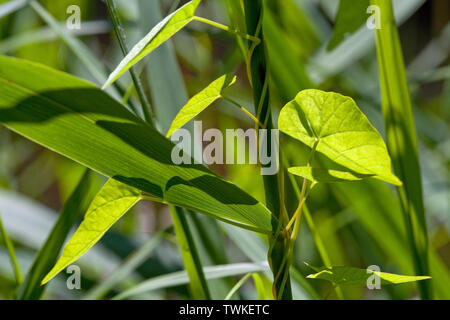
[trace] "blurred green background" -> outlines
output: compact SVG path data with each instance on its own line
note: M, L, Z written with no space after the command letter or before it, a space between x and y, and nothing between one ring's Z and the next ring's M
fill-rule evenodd
M450 69L448 65L450 48L450 0L399 0L394 2L407 70L418 135L425 203L431 248L430 261L437 298L450 299L450 207L449 171L450 165ZM363 26L334 49L327 51L339 2L335 0L267 0L264 28L271 64L271 106L275 113L300 90L314 87L351 96L379 131L383 133L374 33ZM317 233L322 239L333 265L345 265L363 268L377 264L384 272L414 274L405 234L402 215L395 190L382 182L370 180L365 182L319 185L308 200ZM2 18L0 9L0 54L29 59L101 84L98 74L108 74L121 59L122 55L112 28L104 2L96 0L41 0L41 5L61 24L50 27L41 14L27 4ZM0 212L5 227L14 243L22 271L26 272L53 225L60 210L84 172L83 167L35 144L0 126ZM229 90L231 96L253 111L251 90L248 82L241 48L234 35L194 22L149 56L137 67L156 116L164 131L188 98L225 73L236 72L239 82ZM181 270L183 266L173 235L168 207L144 201L118 222L92 250L78 262L82 270L82 290L67 290L64 273L49 283L44 299L81 299L97 287L134 251L160 230L169 230L164 239L134 271L104 294L107 299L146 279ZM209 265L266 260L265 239L195 214L188 218L200 246L202 263ZM185 2L165 0L116 0L130 48L159 21ZM220 101L197 118L203 121L203 129L251 128L252 123L228 103ZM264 201L263 183L257 167L246 165L214 165L211 169L231 180L258 199ZM354 287L344 288L344 297L356 299L408 299L418 297L415 285L405 284L376 290ZM311 229L303 222L296 248L294 265L303 275L311 272L302 262L322 266ZM241 23L228 18L229 0L206 0L199 9L199 15L229 25ZM3 242L0 246L0 298L9 298L15 286L14 274ZM302 286L304 279L293 293L298 300L315 298L306 287L311 286L323 297L335 298L330 284L320 280L309 280ZM152 291L136 297L144 299L182 299L189 296L185 285ZM307 154L304 146L292 140L282 139L288 157L293 164L302 164ZM68 31L65 27L67 7L75 4L81 8L81 29ZM211 286L213 298L224 298L236 279L215 280ZM58 32L59 27L73 39L79 39L87 52L84 58L74 52ZM257 297L250 281L238 293L243 300ZM132 83L128 73L118 81L125 92ZM129 103L138 104L136 92L130 91ZM87 67L86 59L91 58L96 69ZM98 175L98 188L106 180ZM221 248L227 255L217 254L217 246ZM294 198L288 209L292 211L296 204ZM1 9L10 1L0 0Z

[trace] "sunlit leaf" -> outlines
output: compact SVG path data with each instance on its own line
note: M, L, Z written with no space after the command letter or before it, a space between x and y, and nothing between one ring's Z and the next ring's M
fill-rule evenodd
M302 91L282 109L279 119L279 129L292 137L301 141L312 148L317 143L316 150L337 163L357 173L371 175L381 180L397 185L401 185L401 181L391 172L391 161L382 137L359 109L353 99L333 92L326 92L319 90L312 89Z
M317 273L308 275L307 278L314 279L320 279L329 281L336 285L358 285L365 286L368 282L370 276L379 276L381 285L394 284L398 284L423 280L432 278L428 276L410 276L394 274L384 272L380 272L372 270L341 266L334 266L329 268L312 268L317 270Z
M116 80L125 72L151 52L193 20L195 12L201 1L202 0L193 0L168 16L159 23L141 40L133 47L127 55L110 75L104 86L104 89Z
M42 285L46 283L69 265L73 263L99 241L106 231L128 211L132 207L141 199L141 191L111 179L106 183L95 197L86 213L83 221L72 237L66 245L61 256L55 265L42 281Z
M270 233L276 220L265 206L233 184L214 174L204 166L195 164L174 165L171 154L176 146L157 131L135 116L97 87L90 83L41 65L22 60L0 56L0 122L22 135L107 176L143 191L168 203L197 211L239 226L263 233Z
M169 137L176 131L204 110L214 102L221 97L223 90L227 88L233 84L236 80L235 76L229 74L221 77L213 82L200 92L190 99L186 105L182 108L173 121L167 135Z
M364 175L356 173L327 169L322 168L302 167L292 167L287 170L292 174L305 178L310 181L318 183L326 183L348 181L355 181L360 180L367 177L371 177L373 175Z

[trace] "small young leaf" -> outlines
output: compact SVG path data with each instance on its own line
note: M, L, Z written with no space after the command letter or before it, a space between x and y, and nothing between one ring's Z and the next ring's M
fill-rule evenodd
M327 183L349 181L354 181L361 180L364 178L374 176L372 175L367 175L349 172L340 171L321 168L303 167L293 167L288 169L290 173L307 179L313 182L319 183Z
M428 276L412 276L400 275L363 269L341 266L334 266L329 268L312 268L315 269L321 269L317 273L308 275L307 278L314 279L320 279L329 281L336 285L342 285L353 286L361 285L365 286L369 277L375 275L380 277L380 284L384 285L391 284L398 284L423 280L432 278Z
M124 73L142 59L184 27L193 20L195 12L201 1L202 0L193 0L177 10L165 18L159 23L142 39L138 42L110 75L103 88L107 87L115 81Z
M319 90L311 89L302 91L282 109L279 118L279 129L294 138L299 140L312 148L317 143L316 150L337 163L357 173L372 175L376 178L397 185L401 185L401 181L391 172L391 161L384 142L381 136L359 109L353 99L333 92L326 92Z
M141 192L134 188L121 183L112 179L110 179L102 188L91 203L83 221L72 237L66 245L61 256L55 265L42 281L42 284L45 284L65 268L79 258L100 240L104 233L132 207L141 199Z
M204 110L214 102L221 97L222 91L230 86L235 83L236 77L230 74L221 77L210 84L206 88L190 99L186 105L182 108L173 121L167 135L169 137L176 131Z

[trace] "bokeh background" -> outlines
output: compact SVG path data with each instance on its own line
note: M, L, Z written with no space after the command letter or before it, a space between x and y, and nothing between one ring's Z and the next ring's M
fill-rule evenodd
M379 131L383 133L374 32L363 27L331 51L327 50L339 1L335 0L268 0L264 27L271 64L271 106L275 113L300 90L315 87L351 96ZM450 165L450 69L448 65L450 48L450 0L399 0L394 1L411 93L418 135L426 212L432 251L430 261L440 273L440 280L450 282L450 207L449 171ZM393 188L377 181L318 186L308 201L317 234L321 237L333 264L364 268L376 264L385 272L413 274L413 267L407 244L400 207ZM105 2L97 0L41 0L40 4L58 23L52 26L29 5L0 18L0 54L29 59L101 84L96 69L108 74L121 59L122 54L111 26ZM56 220L58 213L85 171L82 166L39 146L0 126L0 213L6 229L13 240L23 274L27 270ZM164 131L188 98L225 73L236 72L239 81L229 91L232 96L253 112L252 97L241 49L235 37L223 31L194 22L143 61L137 68L156 116ZM143 280L182 270L183 265L173 234L168 207L150 202L142 202L116 224L92 250L78 262L82 270L82 290L67 290L64 273L51 282L43 298L48 299L81 299L102 284L127 258L158 231L167 230L165 238L128 276L98 297L109 298ZM207 265L266 260L266 244L262 238L195 214L188 218L200 248L202 262ZM165 16L185 2L164 0L117 0L129 47L134 44ZM249 128L253 126L243 113L225 101L220 101L199 116L204 128ZM262 180L255 165L214 165L212 169L263 201ZM301 274L312 272L302 262L319 266L323 264L317 250L310 224L304 221L297 244L294 265ZM372 291L358 287L344 288L345 297L357 299L408 299L418 297L415 285L406 284ZM14 275L3 242L0 246L0 299L9 298L15 286ZM225 0L205 0L197 14L230 25L240 22L230 21ZM181 299L189 297L186 285L150 291L135 298L145 299ZM292 163L303 164L307 150L300 144L284 138L282 142ZM71 4L81 7L81 30L66 30L67 9ZM223 298L238 278L211 281L213 298ZM128 103L139 104L127 73L119 82ZM319 280L307 280L323 297L334 298L334 293L329 283ZM58 31L58 27L81 43L86 55L74 52ZM257 298L251 282L239 290L239 297L246 299ZM295 292L296 298L310 300L311 296L300 284ZM449 286L439 293L441 298L450 298ZM98 188L106 180L98 176ZM88 68L86 59L98 69ZM289 205L290 211L295 205L293 200ZM7 1L0 0L0 9Z

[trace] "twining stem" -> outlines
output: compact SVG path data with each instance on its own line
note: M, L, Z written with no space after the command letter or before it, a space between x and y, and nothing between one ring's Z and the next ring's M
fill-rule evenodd
M256 125L262 128L263 126L263 124L249 111L244 107L242 106L237 102L232 99L225 96L222 96L223 99L231 103L236 106L241 110L254 121Z
M264 38L262 25L263 23L263 14L264 0L243 0L247 33L261 41L254 41L250 38L248 44L247 71L249 80L253 90L253 94L256 116L267 132L263 142L266 146L267 150L271 150L273 123L271 113L269 91L269 63ZM279 177L276 173L275 175L264 175L263 178L265 198L267 207L278 219L279 223L273 226L272 234L269 236L270 246L268 255L268 259L274 278L272 289L274 298L279 299L292 300L292 294L289 273L289 268L286 268L285 257L289 250L289 240L287 236L283 231L283 205L280 199L281 191Z
M302 209L303 213L306 222L313 236L315 244L324 265L331 268L331 261L328 253L321 237L316 227L313 219L307 205L303 202ZM289 175L290 182L295 192L300 200L301 191L299 185L297 181L293 175ZM336 294L339 299L343 300L344 296L341 287L335 287ZM289 163L286 157L281 153L281 159L285 167L290 167ZM309 164L312 160L310 154ZM294 215L299 211L298 207ZM300 223L300 217L297 222ZM306 197L307 199L308 194L307 192ZM299 207L301 202L299 201ZM299 213L299 214L301 218L301 213ZM298 234L298 231L295 233Z
M238 30L230 28L230 27L211 20L204 18L196 16L194 16L193 19L195 21L201 22L221 29L225 31L241 37L247 40L252 41L258 44L262 41L257 37L243 33Z
M125 41L126 38L123 29L117 12L117 8L114 0L106 0L106 2L108 9L114 28L120 47L124 56L128 54L129 50ZM149 124L153 126L153 122L151 112L151 107L149 102L145 94L144 89L138 75L132 66L129 71L141 104L143 114L145 119Z
M1 215L0 217L0 235L7 249L14 271L15 278L18 285L22 283L23 279L17 259L13 245L10 239L7 234L2 222Z

